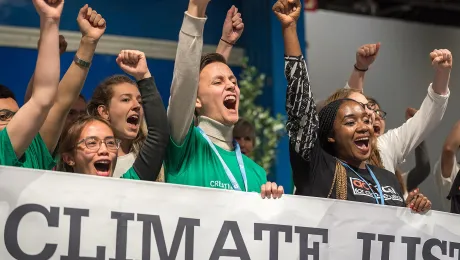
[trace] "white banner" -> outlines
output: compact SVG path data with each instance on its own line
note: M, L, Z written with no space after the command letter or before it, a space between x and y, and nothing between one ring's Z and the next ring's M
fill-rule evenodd
M40 260L47 259L76 260L178 259L193 260L241 259L248 260L291 260L348 259L352 260L391 259L460 259L460 216L433 211L423 215L411 213L409 209L305 197L286 196L278 200L264 200L257 194L116 179L4 167L0 167L0 230L1 234L0 259Z

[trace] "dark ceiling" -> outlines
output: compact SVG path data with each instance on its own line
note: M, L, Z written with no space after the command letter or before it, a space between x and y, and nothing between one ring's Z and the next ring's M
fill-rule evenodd
M460 27L460 0L455 1L439 0L318 0L318 7L322 9L376 16L381 17L386 17L419 22L442 25L456 26Z

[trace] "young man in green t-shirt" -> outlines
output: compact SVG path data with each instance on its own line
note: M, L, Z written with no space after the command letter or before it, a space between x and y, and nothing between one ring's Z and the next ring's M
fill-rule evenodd
M185 14L183 24L180 32L172 85L170 103L168 109L168 119L171 131L171 139L167 152L165 163L165 172L166 182L179 184L262 193L262 197L280 197L283 192L283 188L267 181L265 170L249 158L242 154L238 145L233 138L233 126L238 120L239 89L236 78L222 55L215 53L204 56L200 61L203 44L203 30L206 19L205 14L207 6L210 0L190 0L188 10ZM234 14L229 11L228 16L233 34L222 37L222 42L231 46L240 36L243 30L241 18L232 19L236 12L233 7ZM198 125L194 127L193 118L195 111L198 118Z
M63 0L55 0L51 1L43 0L32 0L40 19L40 28L41 42L40 42L33 84L35 89L30 99L23 107L19 108L13 96L8 96L0 98L0 124L2 129L0 131L0 165L47 169L54 166L54 162L46 146L38 133L44 122L55 100L59 82L60 68L59 45L59 24L64 2Z

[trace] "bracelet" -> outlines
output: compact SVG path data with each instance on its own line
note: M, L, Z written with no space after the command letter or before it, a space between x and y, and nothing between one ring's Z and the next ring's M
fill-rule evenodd
M91 64L91 62L88 62L80 59L80 57L79 59L77 55L75 55L73 61L78 65L84 68L89 68Z
M221 38L220 40L232 46L234 46L234 44L227 41Z
M355 70L362 72L364 72L368 71L368 67L367 69L362 69L358 68L356 64L354 66Z

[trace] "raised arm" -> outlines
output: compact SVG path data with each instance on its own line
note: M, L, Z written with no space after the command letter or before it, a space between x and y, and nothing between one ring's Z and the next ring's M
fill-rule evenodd
M159 175L163 160L165 155L166 147L169 141L169 128L167 122L166 110L153 78L148 68L145 54L139 51L127 50L120 53L116 60L122 70L134 77L138 84L139 90L141 94L143 107L148 131L147 137L133 165L134 169L141 180L155 181Z
M34 82L34 89L30 99L17 113L6 127L12 146L18 158L21 157L41 128L54 102L56 96L60 73L59 42L59 24L62 11L64 5L63 0L33 0L33 3L40 16L40 36L41 40L36 64Z
M449 94L448 84L452 65L452 56L448 50L435 50L430 54L435 72L434 80L428 89L428 93L419 110L412 118L408 120L400 127L391 130L379 137L379 147L382 149L389 149L386 153L392 156L393 165L400 164L408 154L412 151L438 126L442 119L447 106Z
M223 27L222 36L219 42L216 52L222 55L227 61L229 58L233 47L241 36L243 32L244 28L244 24L241 15L236 7L232 6L228 11L224 23Z
M317 138L318 118L316 110L316 105L313 99L310 84L306 63L302 55L299 41L297 33L296 23L302 10L300 0L296 0L294 4L289 4L287 0L280 0L273 5L273 10L282 25L285 49L285 75L288 82L288 86L286 100L286 110L288 117L286 125L291 144L297 153L301 155L303 159L309 161L311 151Z
M203 33L204 25L206 21L205 14L207 6L210 0L190 0L187 12L185 14L179 37L178 47L176 55L175 64L168 109L168 121L170 126L171 138L177 145L181 145L187 134L192 122L195 109L199 78L200 66L200 61L202 53L203 41Z
M363 92L364 80L365 74L370 66L376 59L380 48L380 42L375 44L369 44L363 45L357 50L356 55L356 62L347 84L346 87L358 90Z
M97 44L106 29L106 23L104 18L93 9L86 5L80 9L77 19L77 22L82 33L81 42L74 59L66 73L59 84L58 92L55 103L49 113L44 124L40 130L40 133L49 151L53 153L58 141L65 123L68 114L73 105L77 100L82 89L88 73L90 65L96 49Z
M33 73L29 81L26 91L24 99L24 103L26 103L30 98L32 94L34 77L34 73ZM59 49L60 55L61 55L66 52L68 43L63 35L59 35ZM37 44L37 49L39 48L40 44L40 38Z
M460 120L454 126L446 139L442 149L441 162L441 171L442 177L447 178L451 178L454 167L457 163L456 159L456 155L459 149L460 145Z

